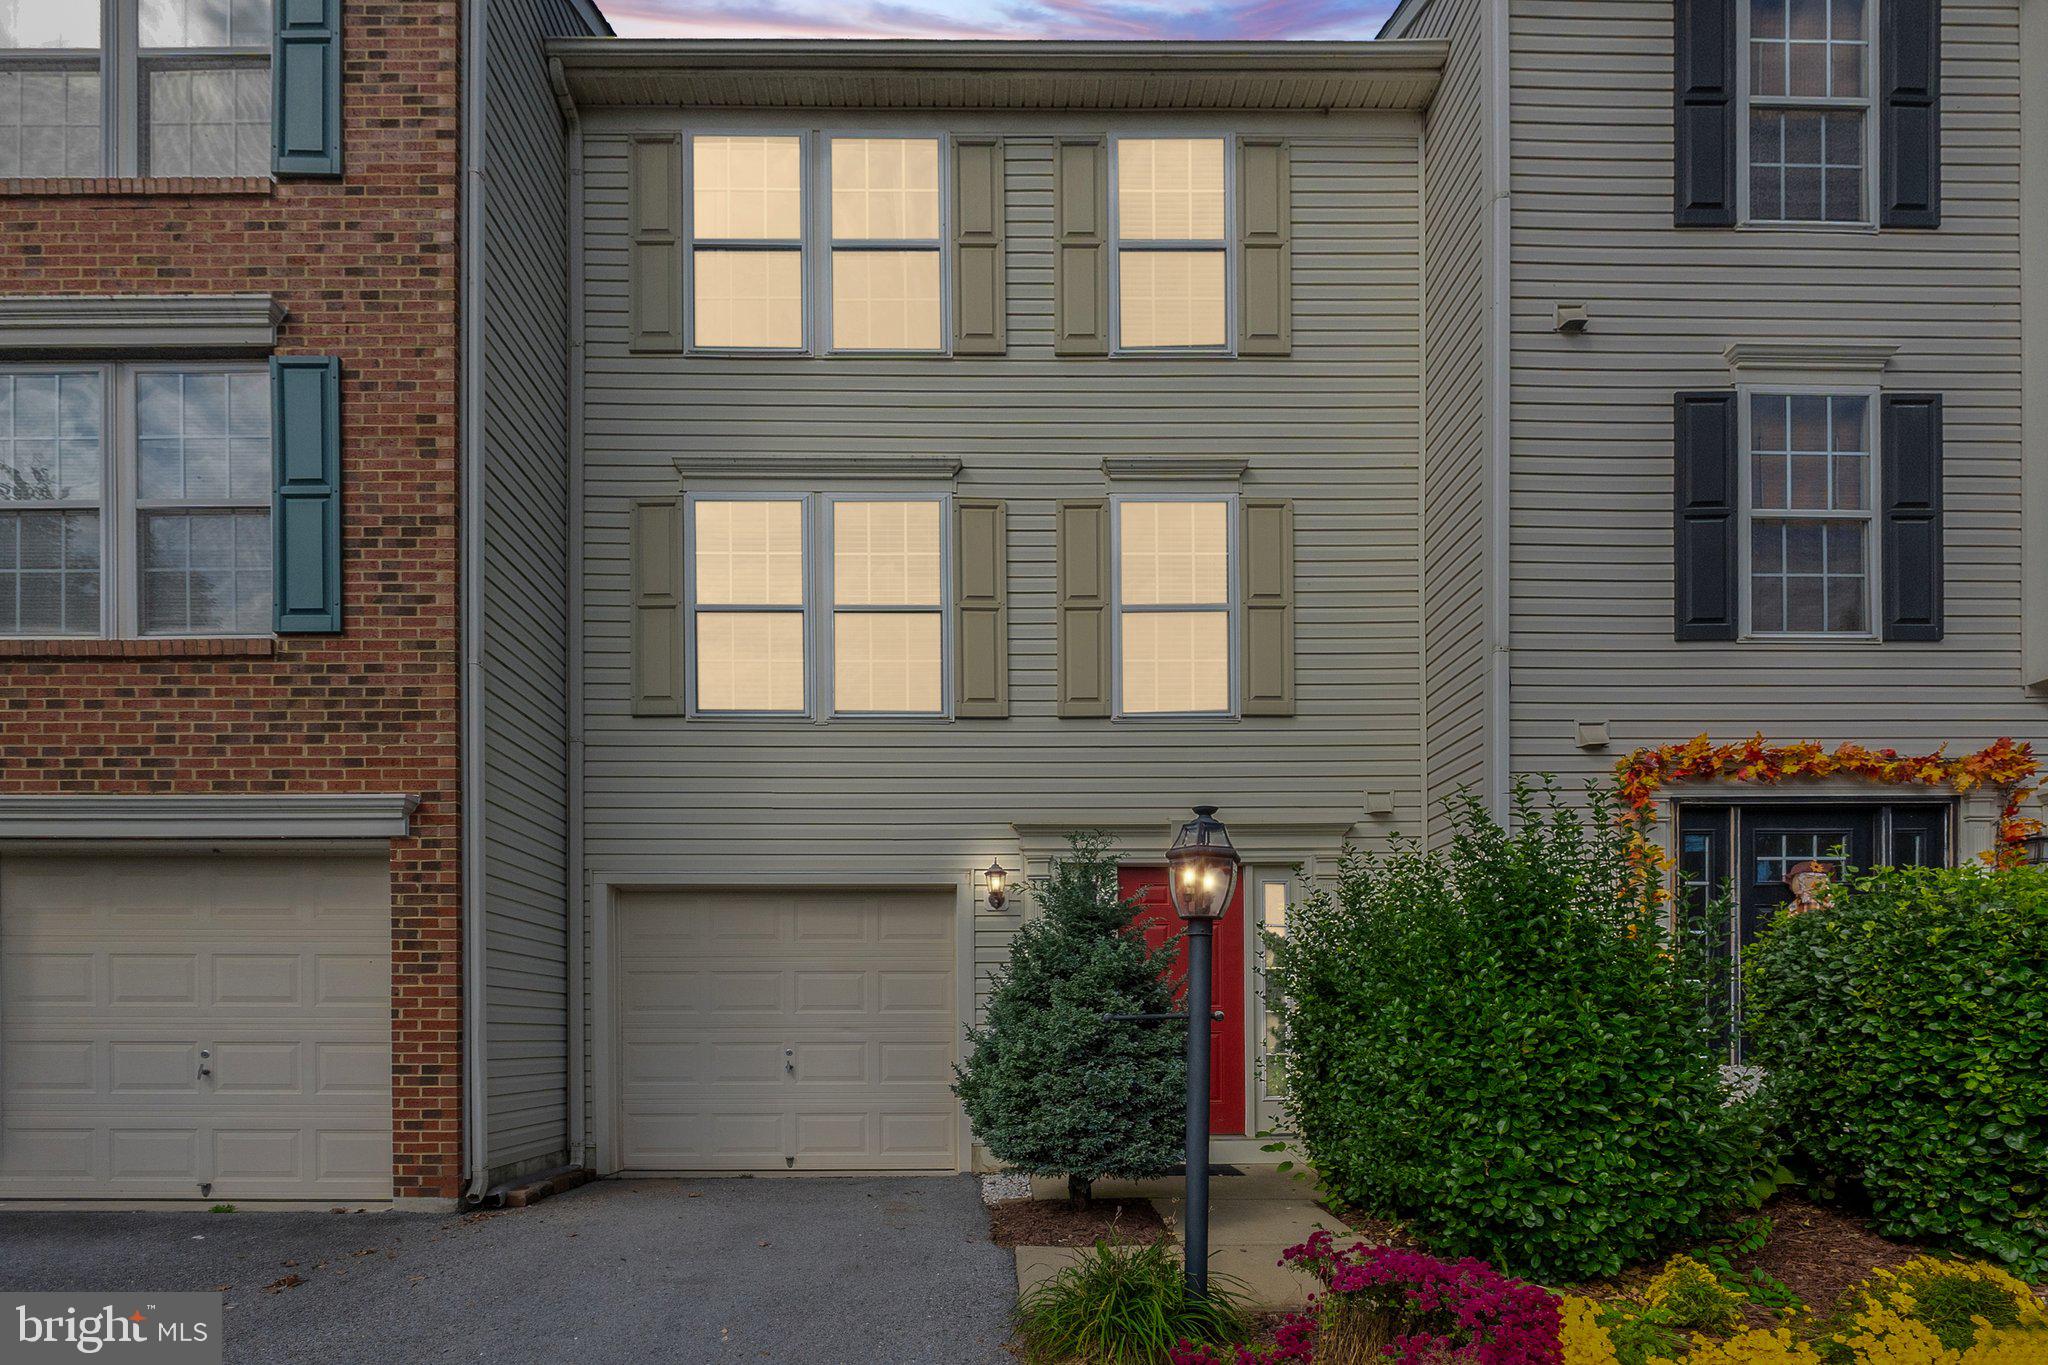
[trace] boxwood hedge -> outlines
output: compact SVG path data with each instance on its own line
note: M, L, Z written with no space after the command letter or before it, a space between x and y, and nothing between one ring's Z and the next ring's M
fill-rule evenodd
M1781 917L1745 955L1746 1027L1755 1058L1770 1070L1766 1090L1781 1101L1797 1151L1823 1173L1860 1184L1872 1202L1877 1229L1892 1236L1961 1244L2035 1278L2048 1273L2048 868L1988 872L1985 868L1886 870L1858 876L1836 889L1829 907Z
M1718 1034L1706 1013L1704 983L1661 930L1662 912L1600 793L1586 812L1547 788L1517 790L1513 829L1503 828L1474 800L1453 802L1456 835L1441 852L1405 845L1383 855L1348 857L1334 891L1314 894L1293 910L1285 940L1273 940L1274 988L1289 1064L1287 1101L1292 1124L1328 1193L1346 1206L1404 1220L1434 1251L1480 1257L1514 1273L1567 1281L1612 1273L1691 1233L1741 1195L1760 1164L1759 1120L1752 1106L1726 1103Z

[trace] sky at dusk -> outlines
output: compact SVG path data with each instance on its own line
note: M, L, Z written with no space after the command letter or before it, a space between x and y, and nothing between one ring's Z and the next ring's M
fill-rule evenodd
M1372 38L1396 0L1210 0L1176 4L1171 0L597 0L619 34L630 37L927 39L1198 40L1347 40Z

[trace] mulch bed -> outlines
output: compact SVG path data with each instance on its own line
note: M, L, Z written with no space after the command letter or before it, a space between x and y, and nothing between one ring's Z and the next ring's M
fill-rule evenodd
M1863 1218L1795 1196L1784 1196L1766 1206L1762 1212L1772 1220L1772 1232L1759 1256L1739 1263L1741 1269L1760 1268L1778 1278L1815 1312L1826 1312L1852 1287L1878 1268L1893 1269L1923 1253L1922 1247L1890 1240L1870 1230Z
M1085 1247L1101 1242L1147 1245L1170 1240L1165 1224L1148 1199L1099 1199L1078 1210L1063 1200L1040 1200L1025 1198L998 1202L988 1207L992 1241L1003 1247L1032 1246Z

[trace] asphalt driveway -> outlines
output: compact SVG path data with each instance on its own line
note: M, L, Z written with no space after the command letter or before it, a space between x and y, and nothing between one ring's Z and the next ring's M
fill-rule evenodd
M0 1290L225 1290L227 1360L234 1362L559 1362L800 1362L804 1365L1002 1365L1015 1284L1012 1254L991 1244L974 1177L791 1179L601 1182L518 1211L442 1215L387 1213L0 1212Z

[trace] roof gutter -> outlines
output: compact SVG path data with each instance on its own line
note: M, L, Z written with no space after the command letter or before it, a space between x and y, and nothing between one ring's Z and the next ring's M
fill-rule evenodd
M485 478L482 411L484 262L483 233L486 188L484 122L486 83L483 78L489 0L475 0L463 6L461 137L460 467L461 923L462 960L464 1196L474 1202L486 1193L487 1032L485 1007L483 802L484 714L482 667L482 538Z
M671 69L705 66L726 70L825 70L871 72L944 72L996 76L1015 73L1127 73L1147 75L1226 72L1353 75L1441 67L1449 45L1437 40L1405 42L1209 42L1141 41L1093 42L947 40L731 40L566 38L551 40L546 49L568 69Z

